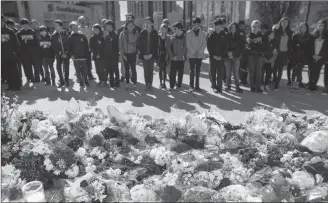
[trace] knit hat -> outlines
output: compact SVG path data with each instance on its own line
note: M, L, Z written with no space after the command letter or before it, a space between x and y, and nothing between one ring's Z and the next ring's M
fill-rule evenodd
M28 19L24 18L23 17L20 21L20 24L23 25L27 24L30 25L30 23Z
M72 25L76 25L77 27L78 23L75 21L73 21L69 23L69 27L70 29Z
M260 26L260 24L261 24L259 20L254 20L253 22L252 20L251 27L256 26Z
M173 28L177 28L182 30L183 28L183 26L181 22L177 22L173 24Z
M215 26L219 25L223 25L224 23L221 18L219 18L215 20L214 23Z
M40 32L45 31L47 32L47 27L43 25L39 27L39 30Z
M144 21L145 21L149 20L151 23L155 23L154 22L153 18L152 18L148 16L149 17L146 17Z
M193 24L200 24L201 23L201 19L198 17L197 17L193 19Z
M94 28L99 30L100 32L102 29L102 28L100 24L94 24L93 27Z

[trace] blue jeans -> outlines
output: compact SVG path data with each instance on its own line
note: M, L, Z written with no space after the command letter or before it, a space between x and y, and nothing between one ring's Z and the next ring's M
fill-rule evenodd
M76 70L76 74L78 79L80 83L84 83L82 82L87 81L88 71L87 60L73 60L75 69Z
M240 61L240 57L239 57L237 58L230 59L226 58L224 62L225 63L226 73L227 86L230 87L231 87L231 74L233 71L234 79L236 87L239 87L239 73Z
M44 59L46 58L42 59L42 62L45 74L45 78L47 82L50 82L50 75L52 80L53 81L55 81L55 73L53 63L54 59ZM50 74L49 73L50 71Z

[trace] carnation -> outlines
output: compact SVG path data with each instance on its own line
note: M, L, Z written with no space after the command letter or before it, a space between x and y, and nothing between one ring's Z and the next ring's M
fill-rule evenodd
M85 157L86 153L87 153L85 149L81 147L76 151L76 156L81 158Z
M76 165L72 165L74 166L70 166L72 167L65 172L65 173L69 178L73 178L77 176L78 176L79 172L79 167Z
M20 180L21 171L18 169L16 169L14 165L4 165L6 166L2 166L1 171L1 188L10 188L15 186Z

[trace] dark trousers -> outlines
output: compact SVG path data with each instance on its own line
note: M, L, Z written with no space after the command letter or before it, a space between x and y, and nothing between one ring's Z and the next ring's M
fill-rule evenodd
M55 73L53 63L54 59L42 59L43 68L44 68L45 77L46 81L50 83L50 76L53 83L55 80Z
M154 61L154 59L151 59L147 60L143 59L142 61L144 70L144 74L145 84L147 86L152 86L153 80Z
M234 80L236 87L239 87L239 73L240 63L240 59L239 57L237 58L229 59L225 59L224 64L225 64L226 76L226 85L229 87L231 87L231 74L232 72L234 76Z
M171 60L170 81L170 88L174 88L176 85L179 88L183 87L182 86L183 77L184 69L184 61L175 61ZM178 82L176 82L176 77L178 74Z
M44 71L42 66L43 64L41 56L38 54L33 54L32 57L34 72L34 77L36 77L35 75L38 71L39 75L39 79L40 77L41 75L41 79L44 79L45 77L45 71ZM37 77L36 80L38 80ZM36 70L37 68L37 72Z
M137 54L135 53L129 53L124 55L127 57L127 60L122 60L124 61L125 73L126 83L130 83L130 68L131 70L132 75L131 80L134 85L135 84L137 83L137 79L136 64L136 58Z
M200 71L202 63L202 59L192 58L189 59L190 67L190 84L189 84L191 88L195 88L193 87L199 88ZM195 76L196 78L196 85L194 81L195 80ZM195 73L196 71L196 75Z
M318 61L311 64L310 67L310 71L309 84L309 88L314 90L315 89L317 88L317 83L320 77L320 75L321 69L325 62L326 61L324 61L320 59Z
M22 64L20 60L17 60L17 65L19 72L21 84L22 84Z
M276 58L274 67L273 72L273 79L275 83L276 86L279 86L280 81L282 76L283 68L286 64L287 66L288 54L287 52L278 52L277 58Z
M107 80L106 73L104 65L104 60L102 59L97 59L95 60L94 60L96 71L96 72L98 76L99 81L104 82L108 81Z
M211 78L212 88L215 89L222 90L222 84L224 71L225 67L224 64L224 60L215 60L214 58L210 58L210 64Z
M40 81L40 71L41 63L40 58L32 55L33 56L27 57L25 57L21 59L25 74L28 80L32 80L33 79L38 82ZM32 66L34 68L32 70ZM34 69L34 72L33 74L33 70Z
M287 75L288 81L295 81L291 79L294 79L292 78L293 70L294 72L293 66L291 62L290 61L287 65Z
M293 83L295 80L299 83L303 82L302 81L302 74L304 66L303 64L298 63L293 66L292 79Z
M248 56L245 54L244 54L241 56L240 67L239 71L240 79L242 82L246 82L247 81L248 73Z
M87 62L87 67L88 73L87 74L89 78L89 79L93 79L94 78L92 74L92 64L91 53L90 53L87 58L86 64Z
M249 55L248 58L248 65L250 81L250 85L252 89L257 88L255 89L260 89L261 87L262 69L263 63L263 58L262 56L254 55Z
M158 65L159 67L159 73L160 85L165 84L166 80L166 76L167 72L166 73L167 63L163 62L165 61L160 61Z
M74 65L76 72L77 77L81 85L81 82L83 85L83 81L87 81L88 71L87 60L74 60Z
M328 63L325 64L324 75L324 83L325 87L328 87Z
M21 85L20 80L20 76L19 71L17 65L17 61L15 60L10 60L2 59L1 62L1 69L3 70L2 74L4 79L7 81L8 85L8 89L17 90L19 90Z
M270 84L270 82L272 74L272 70L271 63L264 63L263 65L262 72L261 83L265 86Z
M64 58L61 58L57 59L57 62L56 67L58 75L60 79L61 84L62 83L66 82L68 85L69 79L69 67L70 59L68 58L62 59ZM64 78L63 75L63 71L64 73ZM65 81L64 79L65 77Z
M105 64L106 78L109 78L110 85L119 84L120 80L120 78L118 66L118 57L114 58L109 57L107 56L104 61ZM123 67L124 69L124 64Z

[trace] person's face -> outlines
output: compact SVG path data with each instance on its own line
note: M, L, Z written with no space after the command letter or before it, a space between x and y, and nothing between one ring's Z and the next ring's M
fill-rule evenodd
M40 32L40 35L44 37L45 35L46 37L47 32L44 30Z
M93 33L97 35L100 33L100 30L96 28L92 28Z
M76 25L71 25L71 27L70 27L73 32L77 32L78 30L78 26Z
M30 28L30 25L28 24L23 24L22 27L25 31L26 30Z
M241 30L244 30L245 26L244 24L240 24L239 26Z
M133 17L131 16L129 16L125 19L134 21Z
M57 23L55 23L55 29L57 32L61 32L62 31L62 27Z
M132 23L128 23L127 27L128 31L132 31L134 28L134 24Z
M299 29L300 29L301 34L302 33L305 33L307 30L307 28L305 24L302 24Z
M249 34L251 32L250 27L249 28L248 26L244 28L244 30L245 34Z
M325 25L323 23L319 23L317 26L318 31L321 33L324 31Z
M79 23L82 25L85 25L86 21L86 19L84 17L79 19Z
M199 29L200 27L200 23L194 23L193 26L195 29Z
M232 25L231 28L231 33L236 33L237 27L236 29L236 25Z
M168 32L168 28L164 27L161 27L160 30L161 33L166 34Z
M260 29L260 25L258 24L256 24L252 26L251 27L252 32L256 34L257 33L258 33Z
M113 31L113 27L114 26L110 25L105 24L105 30L109 32L112 32Z
M215 28L215 32L219 33L220 32L224 29L223 25L216 25Z
M146 30L147 29L151 29L153 24L150 20L146 20L145 23Z
M21 29L21 26L18 24L16 24L15 27L18 31L19 30Z
M182 30L178 28L174 27L173 30L176 35L180 36L182 32Z
M287 20L283 20L281 24L282 28L285 29L286 29L289 23L289 21Z
M31 24L31 26L33 29L37 29L39 26L39 25L37 21L33 21Z

